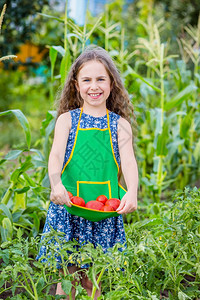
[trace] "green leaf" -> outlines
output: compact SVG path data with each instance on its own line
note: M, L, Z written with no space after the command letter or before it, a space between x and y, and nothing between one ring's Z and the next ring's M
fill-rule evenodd
M12 224L13 220L12 219L12 215L10 211L6 205L2 203L0 205L0 210L2 211L1 214L1 216L3 211L4 213L7 217L8 217Z
M8 110L0 113L0 116L5 115L14 114L16 118L17 118L25 132L27 145L28 145L28 149L30 149L31 139L31 135L29 123L25 116L24 115L21 110L17 109L13 109L15 110Z
M97 20L93 27L92 28L86 35L86 40L88 40L95 29L97 27L101 24L101 22L102 16L100 16Z
M128 71L127 69L126 75L130 74L134 77L138 78L149 86L154 90L157 92L161 93L161 90L149 82L140 75L133 70L129 65L128 67Z
M195 146L195 148L193 152L194 157L197 162L200 156L200 138L199 140Z
M33 148L31 148L30 151L32 152L36 152L41 159L44 159L44 157L42 153L40 153L42 152L37 149Z
M40 293L42 290L45 284L45 282L44 277L40 277L37 283L37 284L36 288L38 293Z
M96 275L95 268L93 265L92 270L92 281L94 285L98 290L99 288L98 284L96 280Z
M60 67L61 83L63 85L64 85L66 77L68 73L71 66L71 56L69 50L66 50L64 57L62 59Z
M64 279L63 279L61 283L61 286L64 292L68 295L69 295L72 288L72 284L70 280Z
M5 233L6 237L5 235L6 240L10 240L12 239L13 231L13 226L11 220L10 222L10 218L7 218L7 217L3 219L2 222L2 227L5 231Z
M14 190L15 194L14 192L13 205L13 212L14 212L20 209L25 209L26 207L26 193L29 188L30 187L23 187L21 183L18 183L17 185L18 189Z
M196 91L197 87L195 86L197 85L191 84L185 88L181 91L174 97L169 101L165 103L165 110L167 111L173 108L178 106L179 105L195 91Z
M82 44L83 40L80 38L81 37L74 33L69 33L68 35L67 33L67 38L75 37L79 39L81 42Z
M23 151L24 150L12 150L8 152L5 157L6 160L12 160L17 158Z
M14 193L15 192L18 194L22 194L27 192L30 188L29 186L25 186L22 188L18 188L14 189Z
M63 56L65 55L65 49L61 46L52 46L50 47L54 49Z
M165 125L161 134L159 134L157 140L156 155L159 156L166 156L168 152L168 150L166 146L168 139L168 127L169 126Z
M54 47L51 47L49 53L51 65L51 77L53 80L53 77L55 65L56 60L57 56L57 50L54 49Z
M41 13L37 13L40 15L51 19L56 20L60 22L64 23L64 19L59 18L49 15Z
M140 228L145 227L151 227L157 225L161 225L163 224L163 220L161 218L158 218L154 219L141 221L138 223L138 227Z
M184 293L185 292L179 291L178 294L178 299L181 300L192 299Z
M161 123L162 117L162 109L158 108L155 108L152 112L154 113L154 117L156 120L156 126L155 133L155 137L157 137L157 135L162 133L162 121Z
M190 133L190 129L192 121L193 115L192 109L186 116L181 119L180 128L180 137L184 139L186 139Z
M46 135L46 129L51 121L51 120L56 118L56 112L54 111L48 111L46 115L46 119L42 121L42 126L40 130L41 131L41 135L44 136Z

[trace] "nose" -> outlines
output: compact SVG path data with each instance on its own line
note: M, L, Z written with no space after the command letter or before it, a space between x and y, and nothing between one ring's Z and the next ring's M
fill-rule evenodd
M91 90L95 90L98 89L97 82L96 81L92 81L91 84Z

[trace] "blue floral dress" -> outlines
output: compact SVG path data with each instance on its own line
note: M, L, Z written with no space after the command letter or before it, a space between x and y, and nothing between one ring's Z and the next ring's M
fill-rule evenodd
M75 239L81 244L84 244L90 242L95 246L100 245L104 252L113 247L116 243L125 244L126 242L125 234L122 215L110 218L97 222L92 222L80 217L69 214L64 206L55 204L51 201L47 214L46 220L43 231L43 234L50 232L52 228L58 232L65 233L64 238L66 242ZM78 108L70 111L72 124L68 139L63 166L66 164L71 153L74 143L80 114L81 110ZM98 128L102 129L107 128L107 116L99 117L94 117L83 112L81 117L80 128ZM120 116L113 112L109 112L110 127L111 131L114 154L119 166L120 164L120 158L117 139L117 127ZM36 259L38 260L46 255L46 247L42 245ZM58 263L60 262L60 257L55 257ZM41 239L45 238L43 235Z

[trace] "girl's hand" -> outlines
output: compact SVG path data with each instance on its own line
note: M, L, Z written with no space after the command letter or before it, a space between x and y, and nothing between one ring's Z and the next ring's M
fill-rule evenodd
M54 188L52 188L50 196L50 200L55 204L59 205L63 205L65 204L69 207L71 207L70 201L67 190L66 189L63 185L62 183L58 183Z
M130 213L136 210L137 208L137 194L131 191L127 191L127 192L122 199L120 204L116 211L120 214L125 214Z

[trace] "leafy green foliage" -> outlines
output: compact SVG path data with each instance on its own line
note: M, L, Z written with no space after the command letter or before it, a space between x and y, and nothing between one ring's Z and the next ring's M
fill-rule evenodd
M200 253L200 191L196 187L192 190L186 188L184 191L177 191L173 196L173 202L154 204L144 207L139 206L140 220L126 225L127 247L125 251L118 251L123 245L116 245L105 254L100 247L95 248L91 243L80 246L76 240L65 243L64 234L54 231L44 235L43 243L38 245L38 238L23 239L23 230L18 229L17 236L12 242L5 242L1 244L0 257L3 261L1 265L1 273L0 277L1 287L0 293L4 293L9 283L14 297L20 286L22 295L31 299L54 299L49 290L50 286L60 281L66 293L70 294L72 285L75 285L77 299L94 299L94 295L101 279L102 283L102 295L100 299L160 299L160 295L168 295L166 299L197 299L200 295L199 287L200 281L200 267L199 263ZM80 266L88 263L89 268L84 270L93 283L93 293L91 297L86 297L86 293L81 287L79 282L80 276L80 270L70 275L67 268L68 262ZM41 261L34 261L41 245L46 245L46 256L41 258ZM61 264L64 275L58 273L55 255L61 257ZM135 218L136 211L131 217ZM73 282L76 277L76 283Z

